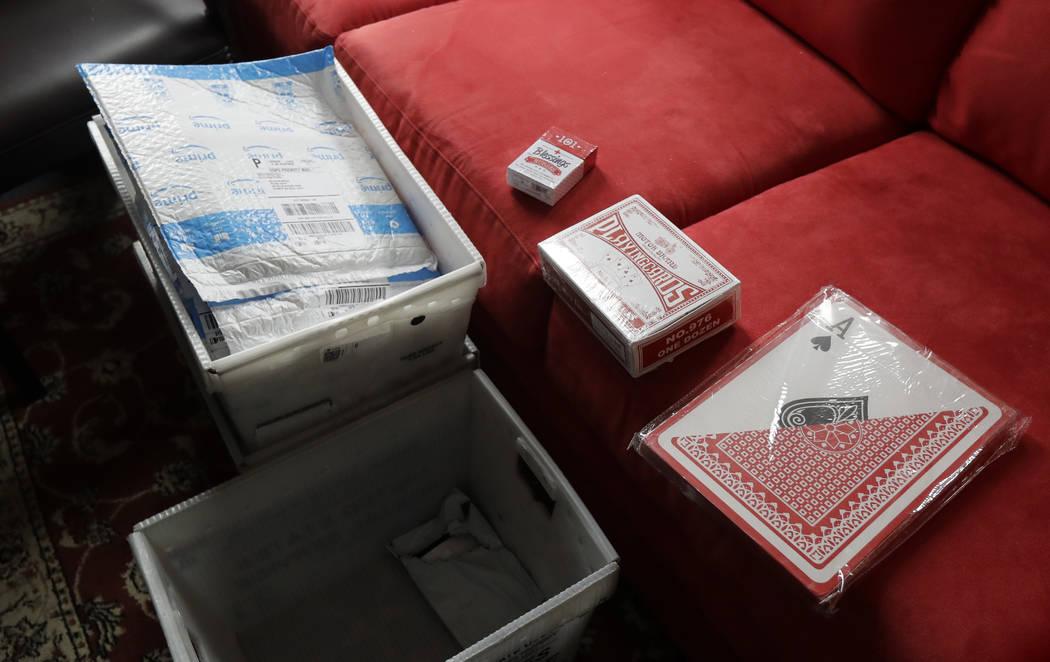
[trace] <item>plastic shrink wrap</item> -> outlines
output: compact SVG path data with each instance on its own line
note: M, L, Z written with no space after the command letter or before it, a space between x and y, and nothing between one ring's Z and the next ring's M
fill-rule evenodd
M693 498L711 503L793 575L824 606L832 609L844 590L919 527L992 461L1015 446L1029 420L979 387L850 296L829 285L788 319L636 435L631 445Z

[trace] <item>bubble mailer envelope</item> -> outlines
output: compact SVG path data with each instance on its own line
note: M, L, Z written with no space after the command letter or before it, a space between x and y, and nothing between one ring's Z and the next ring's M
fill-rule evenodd
M341 114L345 89L338 80L331 48L255 63L188 66L85 64L78 66L141 190L148 196L161 236L182 273L208 305L237 303L288 292L348 282L382 283L397 275L436 269L436 261L366 144Z

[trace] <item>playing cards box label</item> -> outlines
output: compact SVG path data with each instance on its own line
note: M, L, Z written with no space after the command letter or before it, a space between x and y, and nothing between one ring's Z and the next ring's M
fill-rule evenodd
M597 154L597 146L571 133L557 127L550 127L544 134L508 166L507 181L510 186L553 206L595 165Z
M977 387L859 303L835 288L828 288L775 331L754 345L743 360L726 368L710 385L641 432L635 439L634 448L716 506L808 588L820 601L834 601L857 574L881 558L882 553L939 507L991 460L1013 446L1023 426L1017 413Z
M544 278L631 374L637 376L669 360L735 322L740 312L740 282L640 196L635 195L539 243Z

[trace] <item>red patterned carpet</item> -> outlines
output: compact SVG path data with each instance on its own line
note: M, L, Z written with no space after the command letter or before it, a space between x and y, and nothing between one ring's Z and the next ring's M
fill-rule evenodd
M152 293L129 253L133 232L106 180L95 176L0 208L0 321L45 386L45 395L34 403L18 407L23 396L7 378L4 385L11 407L0 413L0 481L4 490L0 520L0 659L14 661L108 659L154 661L171 659L125 538L134 524L230 476L234 470L166 328Z
M7 336L3 350L19 349L45 389L42 397L26 404L32 393L15 382L18 371L7 364L0 372L0 638L0 661L21 662L52 660L97 660L157 662L171 658L126 539L134 524L232 476L235 472L154 298L131 253L134 231L107 179L101 173L52 184L25 197L0 203L0 325ZM625 586L612 601L599 607L581 645L579 660L673 660L679 657Z

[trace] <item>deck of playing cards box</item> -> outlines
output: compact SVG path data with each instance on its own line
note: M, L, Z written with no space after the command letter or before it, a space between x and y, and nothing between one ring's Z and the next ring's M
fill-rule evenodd
M802 583L822 604L833 605L847 586L919 526L992 460L1014 447L1028 420L971 382L844 292L829 287L692 395L641 431L631 445L692 495L700 495L720 510Z
M740 282L638 194L633 196L539 243L544 278L618 360L632 376L640 376L733 324L740 315Z
M543 135L508 166L507 181L509 185L552 206L560 200L595 164L597 155L597 146L557 127L550 127Z

